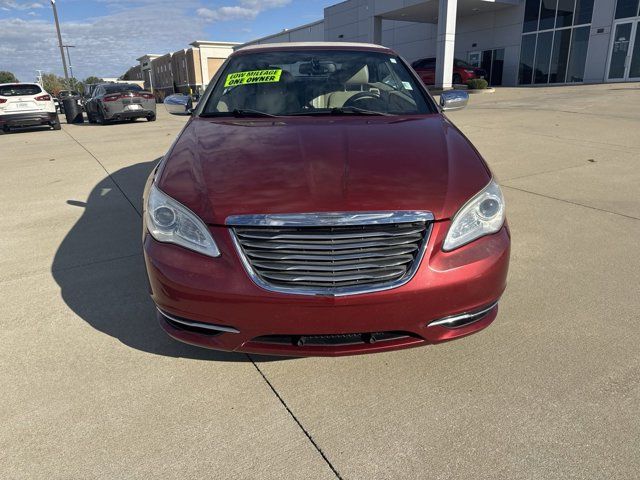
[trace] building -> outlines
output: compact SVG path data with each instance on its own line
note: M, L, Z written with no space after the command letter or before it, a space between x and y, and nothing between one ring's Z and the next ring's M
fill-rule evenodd
M200 53L198 48L189 48L173 52L172 57L173 85L175 93L191 94L198 91L202 86L202 81L200 63Z
M202 41L195 41L190 44L194 49L194 53L197 53L198 59L194 62L194 66L199 64L199 72L196 68L194 73L199 81L196 83L200 92L204 91L208 84L219 68L239 44L234 42Z
M189 44L193 47L162 55L147 54L137 59L140 65L130 69L125 75L140 75L146 89L154 92L159 101L174 93L201 94L207 86L210 80L238 44L233 42L196 41Z
M288 41L351 41L381 44L392 48L410 61L430 57L436 57L436 84L446 87L451 85L453 59L458 58L485 69L493 85L534 85L628 81L640 81L640 0L347 0L324 9L324 20L249 42L249 44Z
M291 29L286 29L281 32L257 39L246 43L242 45L236 46L236 49L242 46L270 43L306 42L311 41L324 41L324 20L320 20L315 22L310 23Z
M147 54L137 59L140 64L144 85L145 90L152 91L154 86L153 83L152 67L151 65L152 61L161 56L156 54Z
M142 72L142 68L141 65L137 65L128 69L120 78L120 80L129 81L143 82L144 80Z
M160 100L164 99L165 97L174 93L174 77L172 69L172 56L171 52L155 58L151 61L151 70L153 81L152 91L156 94L156 97Z

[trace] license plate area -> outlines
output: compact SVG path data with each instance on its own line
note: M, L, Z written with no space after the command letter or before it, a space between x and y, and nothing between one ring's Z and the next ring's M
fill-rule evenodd
M31 102L14 102L10 104L9 105L7 110L19 111L36 110L37 110L35 103Z

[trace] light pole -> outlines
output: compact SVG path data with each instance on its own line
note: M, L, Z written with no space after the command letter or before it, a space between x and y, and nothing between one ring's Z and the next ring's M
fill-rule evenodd
M65 58L61 35L58 18L56 6L56 0L50 0L52 6L54 17L57 32L58 40L65 78L66 83L68 84L69 78L67 70L66 60Z
M72 65L70 58L69 52L69 48L75 48L75 46L71 45L63 45L63 49L64 47L66 49L68 64L69 74L71 78L74 78L73 74Z

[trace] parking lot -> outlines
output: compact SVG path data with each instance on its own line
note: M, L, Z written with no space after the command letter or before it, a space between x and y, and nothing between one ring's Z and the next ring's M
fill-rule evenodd
M0 351L0 479L247 478L282 479L545 478L631 479L640 473L640 254L640 83L549 88L502 88L494 94L472 95L468 108L449 115L482 153L503 185L513 239L509 284L494 324L479 334L450 343L374 355L334 358L279 359L209 351L177 343L160 331L148 294L140 242L141 193L148 173L175 138L187 118L170 116L158 105L158 121L104 126L63 124L62 131L33 130L0 136L0 197L3 208L0 259L2 347Z

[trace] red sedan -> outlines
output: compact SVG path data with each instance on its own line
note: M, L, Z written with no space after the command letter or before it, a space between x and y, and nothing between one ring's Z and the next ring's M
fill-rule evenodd
M288 355L338 355L371 352L435 343L469 335L486 327L496 318L499 300L506 286L510 247L503 196L485 161L442 111L462 107L469 97L462 91L445 92L437 105L408 64L390 49L375 45L315 43L254 46L236 51L216 75L179 137L150 177L144 193L144 254L153 297L162 327L170 336L193 345L222 350Z
M485 70L471 65L464 61L459 59L454 59L454 64L452 76L452 84L463 84L472 79L485 79L487 74ZM412 66L418 74L425 85L435 85L435 79L436 59L435 57L418 60L412 63Z

